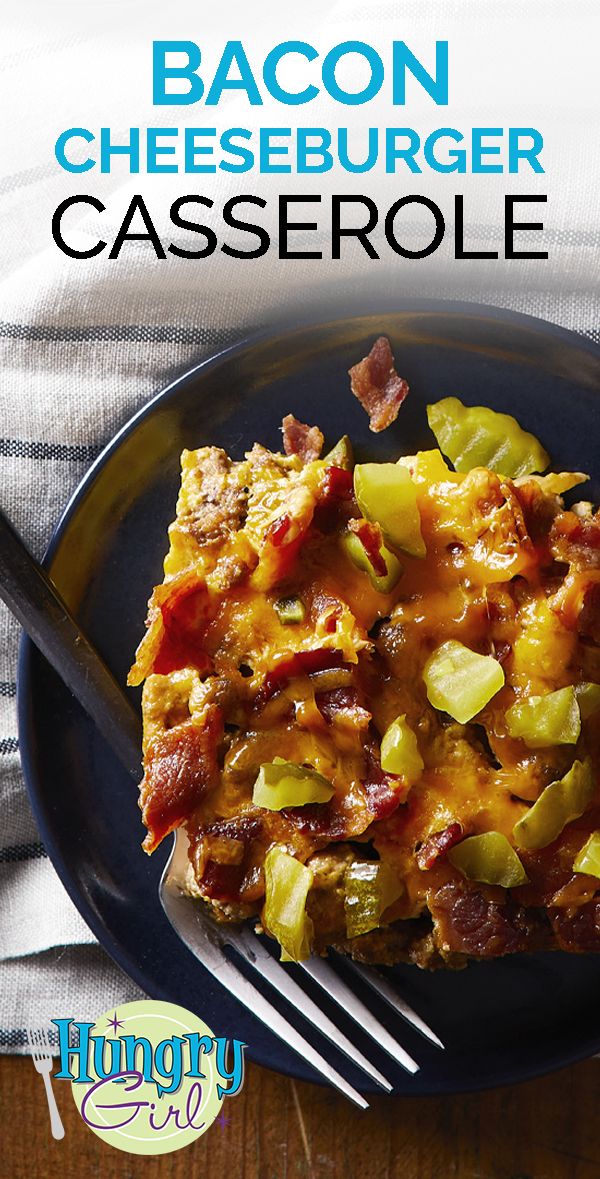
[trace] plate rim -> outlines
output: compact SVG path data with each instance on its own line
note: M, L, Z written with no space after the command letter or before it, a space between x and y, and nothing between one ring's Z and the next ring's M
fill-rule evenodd
M65 531L109 459L143 420L205 370L214 368L258 345L276 340L280 335L325 328L336 323L394 314L446 314L512 324L577 346L600 362L600 343L574 330L536 316L491 304L441 299L406 299L374 300L357 296L331 307L332 314L315 318L313 313L298 311L291 322L289 313L211 353L178 375L151 397L123 423L92 462L70 496L55 526L41 563L46 569L50 568ZM29 801L44 848L69 897L98 942L114 961L144 992L148 994L148 979L132 955L113 935L106 923L97 915L81 890L75 874L54 840L52 822L43 803L43 792L35 770L33 752L35 733L31 688L34 644L25 632L20 633L17 670L17 713L20 762ZM551 1063L520 1069L518 1078L507 1068L502 1069L489 1081L430 1084L426 1090L411 1095L421 1097L479 1092L526 1082L588 1059L600 1051L600 1030L596 1040L591 1040L585 1050L578 1050ZM290 1053L291 1066L283 1075L299 1077L293 1066L296 1054ZM272 1067L249 1051L248 1056L264 1067ZM165 992L156 986L159 998L169 999ZM314 1083L327 1086L315 1073ZM397 1097L403 1094L394 1090L389 1096Z

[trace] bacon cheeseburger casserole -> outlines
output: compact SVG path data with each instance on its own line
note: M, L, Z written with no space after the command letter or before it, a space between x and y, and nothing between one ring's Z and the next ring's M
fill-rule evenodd
M448 398L428 407L429 423L439 447L388 463L355 463L346 437L322 458L322 433L288 415L283 422L284 453L272 453L257 443L241 462L215 447L183 452L181 486L162 583L151 596L146 634L129 677L131 685L143 682L144 772L141 799L148 853L178 826L189 838L189 889L221 922L256 917L292 960L334 947L363 961L458 967L468 959L553 948L577 952L600 951L600 567L600 519L588 502L566 511L560 495L586 479L585 474L541 474L550 460L538 442L510 417ZM349 376L376 432L391 424L409 388L396 374L389 343L383 336Z

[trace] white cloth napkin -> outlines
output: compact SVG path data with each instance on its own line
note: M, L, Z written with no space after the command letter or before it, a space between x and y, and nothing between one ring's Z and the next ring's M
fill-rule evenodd
M150 47L153 36L195 36L211 50L234 34L255 50L283 39L287 31L280 4L232 5L200 22L198 5L181 0L168 6L169 19L158 23L159 6L138 1L76 5L65 0L53 5L26 2L4 17L0 56L0 110L11 113L0 158L0 502L36 555L41 557L62 510L92 460L131 414L177 374L213 351L283 313L332 312L347 289L389 299L432 296L492 303L549 319L599 340L597 201L600 167L597 103L591 89L597 73L584 59L598 45L591 26L599 11L593 0L451 0L338 4L326 16L309 0L292 22L294 34L326 48L352 36L383 45L400 36L425 52L437 35L451 40L452 103L445 111L427 109L426 125L535 124L546 130L548 175L541 177L349 177L158 177L61 173L52 157L53 140L64 127L109 125L124 135L130 125L208 123L206 113L180 108L157 111L148 104ZM110 1005L136 997L137 989L107 958L69 900L41 844L28 805L20 770L15 705L18 628L4 608L0 610L0 1050L22 1050L27 1025L63 1012L91 1019ZM158 261L149 247L130 244L118 260L70 261L50 240L50 218L58 202L75 192L94 192L108 207L102 219L95 212L69 224L72 241L110 240L133 192L143 193L161 231L167 233L166 212L175 195L204 191L219 205L236 192L257 192L271 200L278 191L322 193L322 261L282 261L272 252L260 261L235 262L218 253L204 262ZM468 244L500 242L503 192L547 192L547 262L454 262L450 240L428 261L372 260L350 243L341 262L327 260L327 195L338 187L387 201L407 192L426 192L447 205L456 191L469 199ZM348 124L351 115L321 101L309 109L250 109L235 95L218 115L221 125ZM414 122L415 110L395 111L380 103L372 117L382 123ZM313 236L299 233L294 240L306 248ZM578 44L565 61L562 47Z

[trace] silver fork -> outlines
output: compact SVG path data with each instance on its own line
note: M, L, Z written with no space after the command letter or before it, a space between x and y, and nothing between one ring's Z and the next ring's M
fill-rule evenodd
M393 1084L342 1032L273 956L250 926L219 925L211 919L203 903L183 892L188 863L186 834L180 830L176 834L171 855L161 878L159 894L165 913L178 935L210 973L263 1023L310 1064L326 1080L364 1110L369 1103L301 1034L226 954L229 949L263 979L315 1028L385 1091L390 1092ZM328 961L314 956L300 965L303 971L397 1063L413 1075L420 1067L343 980ZM443 1048L442 1042L420 1017L397 994L388 981L376 971L352 963L353 970L399 1014L437 1047Z
M57 1105L51 1082L52 1056L50 1045L46 1029L42 1027L28 1029L26 1033L29 1049L36 1069L43 1077L50 1119L52 1135L56 1139L63 1139L65 1132Z
M389 1092L392 1086L388 1079L367 1059L307 995L284 966L279 965L251 929L216 925L202 904L182 894L182 884L187 866L186 836L179 832L160 884L159 896L167 917L182 940L217 980L323 1077L362 1108L368 1107L365 1099L295 1028L228 957L226 950L234 953L338 1048L383 1089ZM93 720L137 784L140 776L141 723L108 668L85 636L44 570L36 563L5 516L0 511L0 545L2 552L0 595ZM408 1073L418 1072L418 1065L335 971L330 963L315 957L302 964L302 969ZM398 995L388 981L376 972L349 962L360 978L400 1015L439 1048L444 1047L438 1037ZM49 1081L51 1057L39 1054L44 1067L36 1066L44 1076L51 1115L54 1104ZM61 1124L54 1118L53 1129Z

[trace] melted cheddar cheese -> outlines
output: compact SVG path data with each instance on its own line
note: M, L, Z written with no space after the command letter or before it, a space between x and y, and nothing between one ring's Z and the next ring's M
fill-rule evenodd
M522 948L521 927L531 944L565 944L552 922L553 898L574 876L568 864L552 872L542 854L522 856L531 883L508 898L501 887L467 882L444 853L452 838L496 831L513 843L513 827L549 783L565 773L575 756L591 755L598 770L597 716L584 721L577 749L559 745L533 750L507 731L506 712L513 702L586 680L587 638L563 606L569 577L579 576L584 599L595 559L593 545L566 554L555 547L557 522L568 516L554 488L568 485L561 475L545 488L541 479L512 481L481 467L462 475L450 470L437 449L402 459L413 479L426 554L422 559L398 552L403 572L391 593L379 593L368 574L353 563L342 543L350 520L359 517L350 474L318 458L307 463L255 446L240 463L214 448L183 452L181 486L163 580L150 601L148 628L129 678L143 685L145 776L141 794L149 851L173 828L184 824L190 841L190 891L209 902L221 920L260 913L264 892L263 860L270 847L281 846L314 869L314 884L308 900L318 950L332 943L369 960L409 959L430 966ZM459 724L430 705L423 676L432 651L449 639L502 662L505 685L467 725ZM395 872L399 894L376 930L348 941L343 920L344 867L359 858L378 858ZM277 758L313 769L333 784L331 802L273 811L258 808L251 799L259 768ZM413 785L380 769L380 743L386 728L401 715L415 733L424 769ZM275 605L289 596L302 603L303 618L286 624ZM589 835L599 797L578 824L580 846ZM484 907L479 924L462 918L475 893ZM571 886L571 905L592 904L588 890ZM494 919L493 934L478 941L471 928L486 929ZM527 886L537 899L528 908Z

